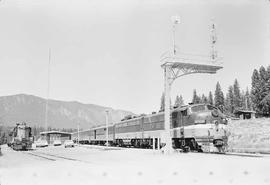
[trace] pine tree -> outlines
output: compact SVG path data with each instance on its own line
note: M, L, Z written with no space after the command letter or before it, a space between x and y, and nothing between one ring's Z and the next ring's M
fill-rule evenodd
M252 80L252 88L251 92L252 102L253 107L257 113L258 113L264 116L270 116L270 66L267 67L267 71L262 65L259 70L259 73L256 69L253 71Z
M245 109L250 110L252 109L252 103L251 98L248 87L246 88L245 97Z
M245 91L242 90L240 95L241 103L241 109L243 110L247 109L246 106L247 108L246 100Z
M181 106L184 105L184 100L181 94L180 96L180 100L179 101Z
M161 97L160 110L160 111L164 111L165 109L165 93L163 92ZM172 108L171 105L172 105L171 100L170 98L170 108Z
M201 101L199 96L198 96L195 88L193 92L193 96L192 103L196 104L199 103L201 102L199 101Z
M202 93L201 102L202 103L208 103L208 101L207 97L203 94Z
M221 89L221 87L219 83L220 82L217 82L216 87L214 101L215 99L215 106L218 107L223 111L224 105L224 95Z
M226 96L226 109L230 112L228 113L233 113L235 109L234 104L234 93L233 86L229 86L227 95Z
M261 109L261 113L265 116L270 116L270 67L269 65L266 71L263 66L262 68L261 66L260 70L261 86L261 97L262 99L259 105L259 106Z
M163 91L161 98L160 107L160 111L163 111L165 108L165 95Z
M239 83L238 83L237 79L235 79L233 87L233 91L234 99L233 106L234 104L235 109L241 109L242 107L242 101L241 96Z
M257 69L254 69L252 76L252 84L251 93L251 97L253 104L253 109L257 112L259 113L259 104L261 100L260 99L260 78L259 73Z
M178 96L178 94L176 97L174 106L176 107L180 107L180 106L184 105L184 101L182 95Z
M213 96L211 90L209 93L208 100L210 105L211 105L215 104L213 102Z

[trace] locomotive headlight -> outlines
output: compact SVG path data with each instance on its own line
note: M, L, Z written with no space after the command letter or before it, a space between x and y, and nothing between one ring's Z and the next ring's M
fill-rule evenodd
M228 122L229 121L225 118L222 119L222 120L224 124L227 124Z

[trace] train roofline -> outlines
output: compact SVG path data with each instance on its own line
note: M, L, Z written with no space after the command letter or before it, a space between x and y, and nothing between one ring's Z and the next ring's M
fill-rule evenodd
M116 122L108 125L108 127L116 125L116 124L135 120L144 118L148 118L154 115L159 115L164 114L164 111L160 112L158 112L154 114L149 114L142 116L140 116L133 118L121 121ZM171 113L175 111L182 111L188 109L190 107L192 107L200 105L211 105L208 103L197 103L199 104L194 104L184 105L170 110ZM106 125L102 125L102 126L95 127L85 130L79 131L80 134L80 132L84 132L98 129L103 128L105 127L106 129ZM74 134L78 133L78 132L74 132L70 134ZM214 105L213 107L215 107Z

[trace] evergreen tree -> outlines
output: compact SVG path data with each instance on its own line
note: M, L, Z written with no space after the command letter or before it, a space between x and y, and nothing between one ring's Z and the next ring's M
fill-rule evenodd
M180 104L179 102L180 106L184 105L184 100L181 94L180 97L180 101L179 99Z
M226 96L226 109L227 109L229 113L233 113L235 109L234 104L234 93L233 86L229 86L227 95Z
M165 93L163 92L161 97L160 110L160 111L164 111L165 109ZM171 105L172 105L171 100L170 98L170 108L172 108Z
M266 84L266 91L268 92L268 96L270 92L270 64L267 68L267 72L266 79L267 77Z
M247 108L246 96L245 95L245 91L242 90L241 95L240 93L241 105L241 109L245 110L246 108L247 110L246 106Z
M162 112L165 108L165 95L163 91L161 98L160 109Z
M208 101L207 97L203 94L202 93L201 102L202 103L208 103Z
M209 93L208 100L210 105L211 105L215 104L213 102L213 96L211 90Z
M193 96L192 103L196 104L199 103L201 102L199 101L201 101L199 96L198 96L195 88L193 92Z
M257 112L259 113L259 104L261 100L260 95L260 78L259 73L257 69L254 69L252 76L252 84L251 93L251 97L253 104L253 109Z
M261 104L262 108L262 110L261 110L264 116L268 116L269 118L270 114L270 93L268 93L268 95L264 97L260 104Z
M251 98L248 87L247 88L245 94L245 109L250 110L252 109L252 103Z
M182 95L178 96L178 94L176 97L174 106L176 107L180 107L180 106L184 105L184 101Z
M259 73L256 69L253 71L252 80L252 86L251 95L253 108L254 108L256 112L264 116L270 116L270 66L267 67L267 71L262 65L259 70Z
M220 82L217 82L216 87L214 101L215 99L215 106L219 108L223 111L224 107L224 95L221 89L221 87L219 83Z
M259 102L259 107L262 115L263 114L265 116L270 116L270 67L269 65L266 71L263 65L260 69L260 88L261 86L260 91L261 99L262 99L260 103Z
M242 100L240 90L239 84L237 80L238 79L235 79L233 87L233 96L234 94L233 104L235 108L235 109L239 109L242 108Z

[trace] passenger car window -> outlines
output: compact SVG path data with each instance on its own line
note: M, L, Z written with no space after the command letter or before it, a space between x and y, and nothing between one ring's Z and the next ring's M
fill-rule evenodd
M210 110L217 110L217 108L213 106L209 105L207 105L207 109Z
M178 112L173 112L172 114L172 118L174 119L178 118L177 117Z

